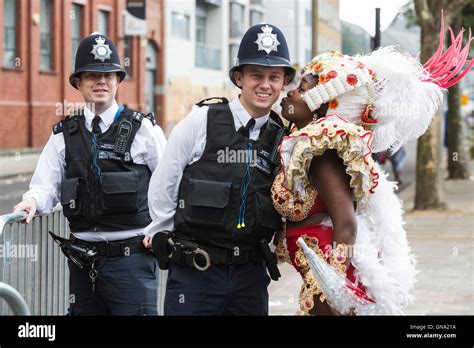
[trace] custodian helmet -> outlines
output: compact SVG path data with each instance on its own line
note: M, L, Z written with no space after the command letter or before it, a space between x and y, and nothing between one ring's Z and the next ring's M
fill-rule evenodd
M119 76L120 82L126 77L126 72L122 66L115 45L109 38L102 34L97 32L95 32L82 40L76 52L75 67L74 73L70 74L69 81L72 86L77 89L75 81L75 77L78 77L81 72L116 72Z
M296 72L290 62L288 46L285 38L281 30L271 24L262 23L253 26L247 30L242 39L239 48L237 57L234 66L230 69L229 74L231 81L236 85L234 76L234 72L239 70L245 65L256 65L268 67L284 67L288 76L290 76L290 82L294 77Z

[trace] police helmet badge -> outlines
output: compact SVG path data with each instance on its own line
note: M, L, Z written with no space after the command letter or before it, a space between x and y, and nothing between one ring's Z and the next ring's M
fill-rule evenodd
M96 45L93 45L93 49L89 53L93 54L95 59L100 60L103 62L107 59L111 59L111 54L113 53L109 46L105 44L105 38L104 38L100 36L99 37L95 39Z
M281 44L280 43L277 39L277 34L272 34L273 28L267 25L263 26L265 27L261 27L262 33L258 33L258 39L254 42L259 45L258 46L258 50L265 50L268 55L271 51L273 51L278 52L277 46Z

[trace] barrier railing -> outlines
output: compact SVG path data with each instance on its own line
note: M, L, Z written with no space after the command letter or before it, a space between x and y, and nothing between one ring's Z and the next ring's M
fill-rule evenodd
M36 215L28 225L21 222L26 218L26 213L14 213L0 216L0 281L5 283L16 289L23 298L32 315L66 315L69 305L69 285L68 281L69 273L66 259L59 248L48 234L49 230L60 236L68 239L69 233L68 224L62 213L62 208L59 204L49 215ZM163 314L163 304L166 286L167 272L160 270L158 292L158 313ZM14 308L0 296L0 315L7 315L16 314Z

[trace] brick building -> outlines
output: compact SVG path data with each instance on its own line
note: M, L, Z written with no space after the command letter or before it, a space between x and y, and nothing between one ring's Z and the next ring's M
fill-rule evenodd
M107 35L114 41L128 73L127 77L120 85L117 96L117 102L142 111L154 111L160 125L164 125L164 103L162 89L158 87L164 85L164 0L146 0L147 34L140 36L124 36L124 14L127 4L127 0L0 0L0 104L0 149L7 149L44 146L51 133L51 126L60 120L72 104L84 101L82 95L69 85L68 78L73 70L75 52L81 39L94 31L98 31Z

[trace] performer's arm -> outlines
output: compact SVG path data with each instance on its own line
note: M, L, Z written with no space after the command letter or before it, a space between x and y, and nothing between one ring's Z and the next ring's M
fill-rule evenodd
M312 162L309 173L313 185L317 188L319 196L322 200L332 221L333 227L333 239L336 249L339 244L349 247L355 244L357 228L352 192L349 184L350 180L349 176L345 171L345 167L341 158L339 158L335 150L328 150L321 156L315 157ZM349 267L350 261L349 249L344 252L346 259L343 264L346 269Z

